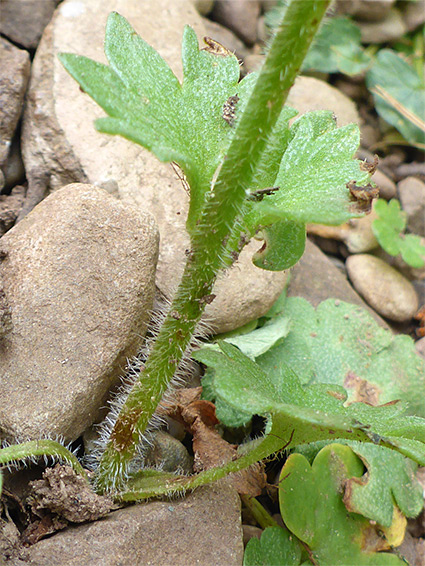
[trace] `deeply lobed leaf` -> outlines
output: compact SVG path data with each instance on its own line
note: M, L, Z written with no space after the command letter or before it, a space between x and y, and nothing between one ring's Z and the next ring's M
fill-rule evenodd
M156 51L139 36L122 16L115 12L108 17L104 50L111 66L102 65L84 57L64 53L59 56L66 69L81 85L84 90L102 107L110 117L96 120L96 127L101 132L120 135L145 147L155 154L161 161L175 161L181 166L192 189L189 225L193 227L203 203L203 197L230 143L234 129L223 117L223 106L230 97L237 94L239 98L235 112L240 113L247 100L254 83L252 76L239 83L239 62L231 52L221 56L199 48L195 32L188 26L184 29L182 48L184 79L182 85L168 65Z

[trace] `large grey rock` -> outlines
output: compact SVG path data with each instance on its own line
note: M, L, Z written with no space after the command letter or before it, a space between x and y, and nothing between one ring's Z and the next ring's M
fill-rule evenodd
M137 352L146 329L153 300L155 271L158 249L158 232L153 217L119 201L101 189L90 186L74 184L50 195L23 220L0 239L0 277L11 320L0 343L0 435L9 439L23 439L62 435L67 441L74 440L93 422L111 387L121 375L127 358Z
M124 566L144 565L149 566L186 566L190 565L209 566L242 566L243 548L239 496L231 487L213 485L200 488L182 500L154 502L132 506L112 513L100 521L68 529L41 541L28 549L29 564L33 566ZM13 566L24 565L21 561L16 560Z
M26 51L19 49L3 38L0 37L0 167L3 167L9 152L11 141L20 117L30 71L30 62L29 55Z
M347 258L346 265L349 276L356 290L362 295L369 305L381 315L392 321L399 322L409 321L414 315L418 309L418 299L412 284L395 269L379 258L366 254L357 254Z
M103 46L106 19L109 12L116 9L129 20L139 34L159 51L171 66L177 75L181 76L181 40L184 24L191 24L201 37L205 35L201 18L189 0L178 0L171 3L167 0L128 0L119 4L114 0L66 0L59 7L51 23L46 30L35 58L23 131L23 155L29 181L29 194L26 204L29 208L42 197L46 184L43 180L47 174L49 190L54 190L72 181L90 182L104 187L126 201L152 213L158 222L161 235L160 252L157 275L157 284L161 292L168 298L172 297L184 267L189 240L185 230L185 223L188 207L188 198L170 165L161 163L147 151L122 138L103 135L96 132L93 126L94 119L104 114L92 100L82 94L76 82L65 72L55 55L62 51L83 54L99 61L105 61ZM252 266L250 250L244 250L236 266L224 275L214 291L217 296L205 313L216 332L223 332L243 324L265 313L283 288L286 278L285 273L267 273Z

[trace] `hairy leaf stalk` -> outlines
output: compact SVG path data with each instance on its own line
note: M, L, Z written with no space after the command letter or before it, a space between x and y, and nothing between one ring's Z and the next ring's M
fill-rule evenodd
M71 466L75 472L81 475L88 480L86 473L77 459L67 448L58 442L49 439L24 442L20 444L8 446L0 450L0 467L13 465L20 461L27 460L36 461L39 457L51 458L65 462Z
M238 238L232 237L243 211L246 197L255 168L267 142L267 138L275 124L330 1L326 0L295 0L290 3L272 44L245 111L241 117L234 137L215 184L207 194L203 211L191 239L191 249L182 279L171 307L155 342L151 354L136 383L121 410L99 465L96 487L101 491L123 487L129 462L134 457L137 443L141 442L150 421L173 377L208 301L218 272L224 265L229 263L228 252L235 251ZM229 237L235 244L235 250L229 250Z

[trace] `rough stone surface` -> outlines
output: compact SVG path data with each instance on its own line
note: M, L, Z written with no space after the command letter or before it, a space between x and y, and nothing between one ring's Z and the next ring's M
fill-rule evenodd
M63 435L67 441L76 439L96 419L98 409L104 402L109 389L120 377L128 357L136 353L145 331L153 299L155 270L158 248L158 233L153 217L119 201L98 187L74 184L52 194L22 221L0 239L0 277L11 314L12 330L0 341L0 436L10 438L39 438L45 435Z
M397 191L395 183L383 172L378 168L372 176L371 180L376 184L379 189L379 197L384 199L389 200L396 197Z
M301 296L310 302L313 306L317 306L321 302L330 298L335 298L361 306L367 310L382 327L389 328L388 324L373 310L368 306L350 284L346 277L320 249L313 243L307 240L305 253L299 262L291 271L291 277L288 292L288 296Z
M415 177L407 177L398 184L398 190L401 203L403 209L407 214L407 226L410 231L421 236L425 236L425 183Z
M190 565L209 566L241 566L243 558L242 530L240 520L240 501L236 491L226 486L212 485L200 488L182 500L135 505L112 513L100 521L65 530L48 539L43 540L28 549L31 566L132 566L139 564L146 566L186 566ZM14 566L24 563L16 561Z
M53 13L58 2L57 0L2 0L1 5L0 31L15 43L19 44L28 49L32 49L36 48L45 27L48 23Z
M395 2L395 0L337 0L336 3L338 9L343 13L348 14L359 20L378 22L383 20L387 15Z
M425 22L425 0L417 0L414 2L409 2L404 4L403 18L407 27L408 32L414 30Z
M257 22L260 12L260 5L258 0L216 0L212 13L212 18L235 32L237 36L250 46L254 44L257 38Z
M408 31L399 10L393 8L386 16L384 20L377 22L358 22L360 27L362 43L378 44L395 41L401 37Z
M180 52L182 31L185 24L191 24L202 38L205 34L201 19L189 0L180 0L171 3L167 0L144 1L134 0L67 0L60 5L43 37L35 59L24 123L23 152L29 184L28 204L42 197L34 188L40 188L40 182L47 173L50 191L72 181L91 182L119 195L124 200L152 213L157 220L161 234L160 253L157 275L157 284L161 292L170 299L176 287L184 267L189 240L184 226L188 208L188 198L170 165L161 163L147 151L119 137L98 134L93 127L93 120L104 113L90 99L82 94L77 84L63 69L55 54L62 51L79 53L104 62L103 45L106 19L110 11L116 10L128 19L142 37L162 54L177 74L181 76ZM268 273L253 267L249 250L244 250L236 266L222 277L214 292L217 296L205 313L216 332L223 332L243 324L267 311L284 286L286 279L285 273Z
M23 186L16 186L9 195L4 194L0 194L0 237L10 229L14 224L24 201L25 191Z
M5 39L0 36L0 149L0 168L4 165L8 154L12 138L21 114L24 97L29 77L30 69L30 63L29 54L25 51L17 48Z
M294 85L290 91L287 101L288 105L293 107L301 114L309 111L318 110L330 110L336 115L338 127L351 123L355 123L360 124L360 119L355 104L346 96L335 88L323 81L312 77L301 76L297 78Z
M395 269L379 258L366 254L359 254L347 257L346 265L349 276L355 288L364 298L378 313L392 321L403 322L410 320L418 309L418 299L412 284Z

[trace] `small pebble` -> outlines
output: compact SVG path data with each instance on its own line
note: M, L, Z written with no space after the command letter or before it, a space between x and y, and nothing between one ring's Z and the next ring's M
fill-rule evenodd
M260 539L261 536L263 531L261 528L251 525L242 525L244 547L245 547L251 538L255 538Z
M362 43L371 44L377 44L395 41L400 38L406 33L407 29L406 25L403 20L400 12L396 9L392 9L388 14L385 19L379 22L358 22L361 33L361 39Z
M413 233L421 236L425 236L425 183L416 177L410 176L398 183L398 190L402 207L407 215L407 228Z
M421 337L415 344L415 348L419 355L421 355L424 359L425 357L425 337Z
M248 1L242 0L216 0L212 14L212 18L216 21L231 29L246 45L251 46L256 42L257 36L257 22L260 12L260 5L258 0L252 0Z
M409 321L418 310L418 299L414 288L411 283L396 270L380 259L367 254L359 254L348 257L346 261L347 272L354 287L357 291L375 311L390 320L398 322Z
M379 197L386 200L390 200L396 197L397 192L395 183L383 172L378 168L372 176L371 179L377 186L379 189Z
M152 444L146 452L146 464L150 467L159 467L162 471L171 472L179 471L180 473L189 474L193 472L193 461L184 445L178 440L166 432L162 431L155 431L153 434Z

